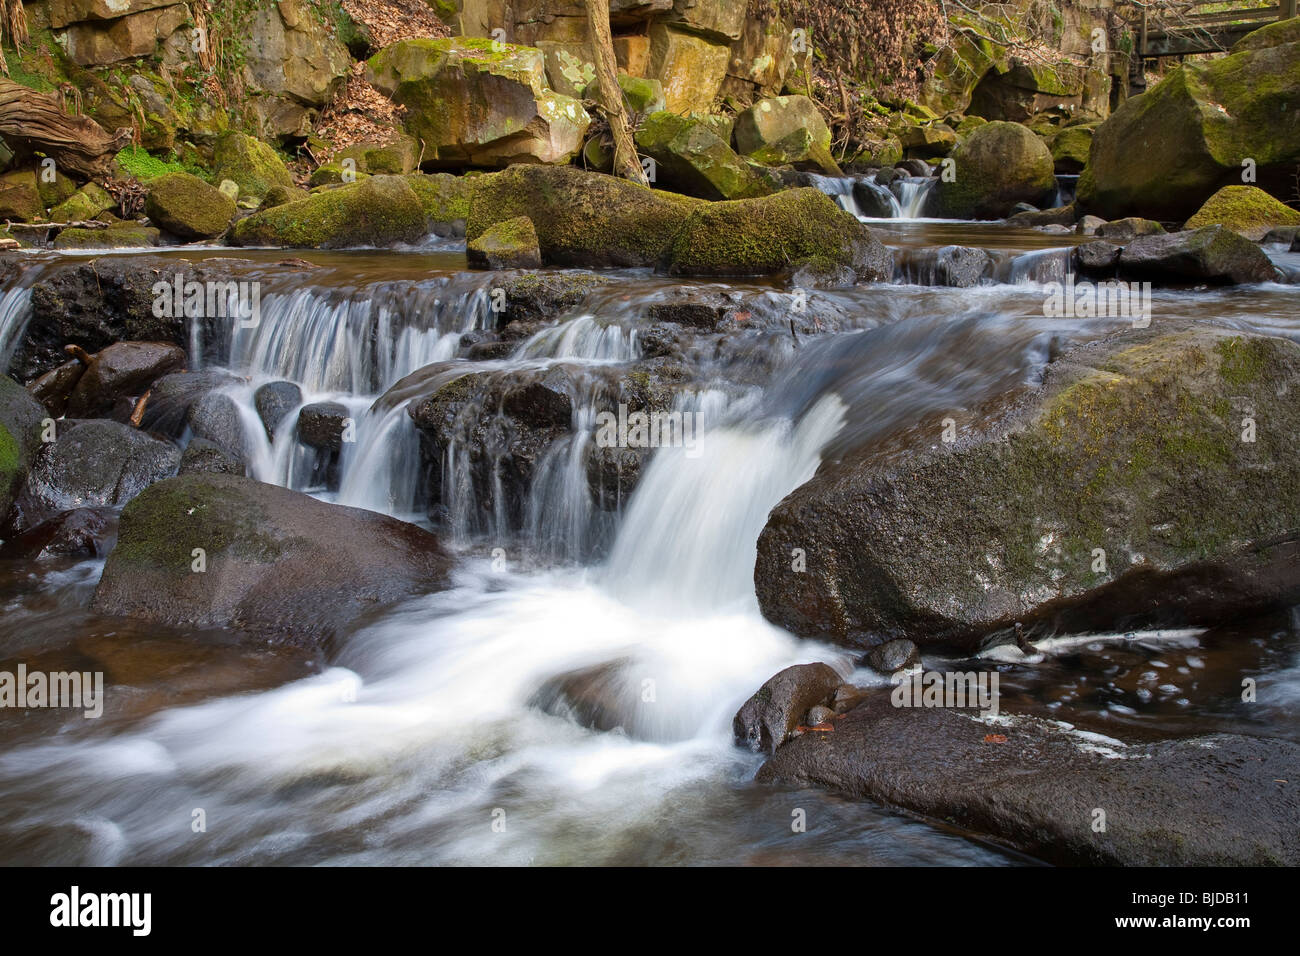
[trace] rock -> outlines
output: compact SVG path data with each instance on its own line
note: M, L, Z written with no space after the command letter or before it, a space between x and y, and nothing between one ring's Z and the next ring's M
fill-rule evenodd
M579 152L590 118L578 100L552 91L545 86L545 62L541 50L479 38L458 37L439 39L412 39L395 42L367 62L367 77L377 89L407 110L404 122L409 133L424 144L424 166L476 166L503 167L517 162L566 163Z
M511 323L529 324L542 322L549 323L578 308L595 292L610 285L614 280L608 277L589 272L566 271L562 272L540 272L524 271L494 277L498 282L496 287L504 291L504 308L498 317L499 327L503 328Z
M733 719L733 734L736 742L756 752L773 753L792 737L795 729L803 720L812 707L825 705L831 702L844 679L831 667L821 662L790 666L772 677L742 706Z
M183 348L164 342L119 342L93 355L83 373L78 376L75 387L68 397L66 413L70 418L95 418L107 416L120 398L142 396L158 378L185 367L186 356Z
M296 188L292 176L284 163L271 147L251 136L232 130L222 135L216 142L213 154L213 176L219 181L228 179L236 183L241 196L266 197L275 186L291 194Z
M69 222L89 220L116 206L117 202L105 189L93 182L88 182L68 198L51 209L50 216L52 222Z
M537 234L532 222L527 216L521 216L496 223L475 239L467 243L466 253L470 268L495 269L541 268L542 263Z
M127 249L152 247L160 244L160 229L142 226L134 223L112 224L108 229L73 228L64 229L57 235L52 244L53 248L66 251L105 249Z
M189 425L191 407L203 397L241 381L231 373L215 369L197 371L179 372L164 376L153 383L141 422L141 429L179 440Z
M1160 223L1140 218L1127 218L1104 223L1098 226L1095 233L1100 239L1112 240L1122 242L1142 236L1165 234L1165 230Z
M913 270L922 273L918 277L923 285L969 288L980 284L982 280L992 272L993 261L987 252L982 249L950 245L933 249L920 250L913 254L910 264Z
M80 66L102 66L133 58L158 55L160 43L168 40L190 21L188 10L183 4L166 6L151 4L154 8L132 13L107 22L82 22L72 24L62 35L63 45L69 59ZM190 42L189 33L184 33L180 42L186 45ZM121 4L126 7L136 4Z
M890 200L887 188L875 188L870 184L859 179L853 186L853 197L859 214L872 218L891 218L893 206ZM877 182L878 186L887 186L888 182L881 184L878 177Z
M625 108L633 115L647 115L666 109L666 103L662 84L656 79L648 79L619 72L617 76L617 81L622 93ZM584 99L599 100L599 84L592 80L581 94Z
M33 170L26 169L7 172L0 176L0 219L24 222L34 222L45 218L45 206L37 187L37 177Z
M1279 244L1289 247L1295 242L1297 236L1300 236L1300 226L1286 226L1282 227L1272 227L1259 241L1262 245Z
M695 208L673 240L665 258L666 271L671 275L730 276L775 274L810 262L829 267L850 267L861 281L887 281L892 275L892 256L867 227L814 188L798 188L762 198L713 203Z
M640 687L632 685L624 674L625 668L630 662L627 658L574 670L547 679L529 699L529 705L551 715L573 720L577 725L608 733L624 726L640 701Z
M223 235L237 211L235 202L219 190L188 173L179 172L163 175L151 181L145 207L146 213L152 222L182 239L209 239Z
M42 446L41 439L47 412L28 392L7 376L0 375L0 522L9 510L26 479L33 460Z
M238 222L230 234L235 244L308 248L388 247L397 244L417 242L427 235L425 211L420 199L405 178L394 176L375 176L356 183L313 194L306 199L258 212Z
M648 115L634 137L639 150L656 161L654 186L709 200L747 198L769 194L774 190L748 166L735 151L701 122L665 111Z
M989 424L952 446L936 442L898 455L905 432L822 470L773 509L759 540L755 579L760 606L768 619L798 634L824 636L852 646L871 646L882 638L906 637L921 646L946 645L966 650L1009 639L1016 623L1030 632L1083 633L1209 622L1294 602L1300 590L1295 528L1300 527L1300 463L1286 451L1300 412L1285 396L1300 383L1300 345L1285 340L1208 328L1171 331L1136 329L1070 352L1047 367L1044 384L1028 394L1007 396ZM1244 408L1267 426L1253 443L1242 441ZM789 554L797 545L809 556L805 573L790 573Z
M1245 185L1224 186L1207 200L1185 225L1185 229L1192 230L1211 225L1220 224L1249 239L1257 242L1263 239L1274 226L1300 226L1300 212L1284 204L1257 187Z
M331 164L339 164L351 159L354 172L368 174L381 174L404 175L410 174L415 170L419 160L420 144L410 136L400 135L393 141L385 144L373 143L364 143L351 146L339 151L331 160Z
M118 422L97 420L81 423L60 433L56 441L44 447L32 463L27 478L8 515L5 538L28 531L60 512L87 506L119 506L130 500L148 485L174 474L181 459L180 449L170 443L157 440Z
M239 64L245 87L256 95L249 97L248 105L261 121L261 126L275 136L299 136L308 132L316 110L330 101L351 65L351 58L346 47L335 34L335 27L306 0L280 0L275 5L254 7L245 14L240 28L246 38L246 49Z
M1074 226L1075 222L1075 209L1072 203L1064 206L1043 210L1017 212L1007 218L1007 225L1029 227L1035 227L1049 225Z
M759 771L758 781L820 787L958 825L1054 864L1129 866L1231 866L1296 865L1300 860L1300 844L1293 823L1300 811L1300 798L1284 784L1300 756L1300 745L1282 739L1224 734L1152 743L1098 743L1056 723L1021 716L994 724L957 709L892 707L889 691L878 691L836 723L834 734L806 734L777 751ZM1106 809L1106 833L1093 832L1094 807ZM1002 744L985 740L993 732L1008 738Z
M870 650L867 654L865 660L868 665L878 672L887 675L912 666L919 662L919 651L914 643L905 639L899 639L886 642Z
M940 180L931 192L927 204L927 214L946 218L975 219L1005 218L1017 201L1025 201L1042 208L1055 196L1056 184L1052 156L1041 140L1026 128L1016 123L991 122L974 130L967 139L953 150L951 158L955 161L955 178L949 181Z
M468 240L474 241L496 223L526 215L537 230L542 261L548 265L573 266L653 266L685 223L691 210L702 206L699 200L651 189L615 177L582 172L572 168L518 164L476 185L466 232Z
M678 114L707 113L711 111L725 75L730 57L729 46L663 22L653 22L649 31L650 44L648 76L659 80L663 87L666 109Z
M1076 246L1073 255L1075 266L1080 273L1095 278L1110 278L1114 277L1122 249L1121 247L1104 241L1096 241Z
M443 587L452 563L435 536L417 527L376 513L331 505L279 487L229 475L186 475L152 486L123 510L118 544L110 554L91 606L97 613L128 616L170 626L230 628L279 642L315 647L338 638L377 608ZM195 548L203 551L204 571L195 571Z
M908 176L924 178L928 178L934 176L934 168L928 163L921 159L907 159L897 163L896 168L902 171Z
M76 359L63 364L48 372L27 386L29 393L46 409L50 416L57 419L64 415L69 398L86 368L85 364Z
M70 557L87 558L104 557L112 548L117 538L117 509L108 507L89 507L70 510L56 515L0 546L0 559L38 560L47 557Z
M1143 95L1129 99L1095 130L1089 162L1079 181L1079 202L1088 211L1109 219L1140 214L1167 221L1186 221L1219 187L1241 181L1244 160L1253 160L1258 185L1280 198L1292 195L1291 177L1300 159L1300 114L1293 105L1300 96L1300 38L1281 31L1255 32L1267 46L1238 46L1227 56L1208 60L1183 62ZM1158 162L1133 162L1133 156L1160 157Z
M1125 246L1119 261L1121 276L1132 279L1171 282L1207 282L1219 284L1237 284L1276 281L1277 270L1259 246L1225 227L1216 225L1186 232L1138 237Z
M474 179L444 173L431 174L414 174L407 176L406 180L418 196L426 218L426 229L436 235L446 237L464 237L469 214L470 200L474 190ZM486 181L485 177L478 175L477 180L481 183Z
M290 413L302 404L302 393L300 387L294 383L286 381L267 382L254 392L254 404L269 440L274 441L278 427Z
M178 475L197 474L227 474L243 477L246 471L244 463L232 453L217 443L201 437L193 437L184 450L178 470Z
M899 141L905 152L911 158L940 157L948 155L958 143L957 134L949 127L941 122L928 125L908 127L899 133Z
M345 405L335 402L318 402L303 406L299 413L297 424L298 439L304 444L320 450L335 452L340 451L342 444L342 438L350 413Z
M263 211L308 198L309 192L305 189L276 185L269 188L257 208L258 211Z
M1076 233L1089 236L1096 235L1098 229L1106 224L1106 220L1096 216L1089 215L1085 215L1079 219L1076 228Z
M1087 164L1094 130L1086 126L1072 126L1062 130L1051 139L1050 149L1057 173L1071 175L1080 173Z
M842 175L831 154L831 133L815 104L807 96L791 95L763 99L737 115L733 128L733 133L738 151L768 165L793 164L800 168L812 168L830 175Z

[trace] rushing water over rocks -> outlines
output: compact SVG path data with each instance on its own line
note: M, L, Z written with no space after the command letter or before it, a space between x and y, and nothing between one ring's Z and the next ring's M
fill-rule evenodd
M790 665L823 660L861 686L884 683L844 649L794 637L761 617L753 586L757 542L772 509L821 468L948 415L975 419L990 398L1037 384L1057 355L1126 326L1122 318L1047 318L1043 284L1059 280L1071 260L1062 238L996 227L898 223L881 231L895 251L895 283L805 291L759 281L670 281L643 271L541 274L469 273L459 252L312 254L307 262L252 252L229 269L261 282L259 321L193 321L178 331L194 368L229 373L215 390L232 400L247 474L336 502L431 524L458 554L451 587L375 615L327 654L250 644L233 635L141 626L86 610L104 561L0 562L0 660L41 660L48 669L88 660L107 673L112 703L102 720L5 721L0 730L0 836L16 861L87 863L1026 863L965 833L814 792L752 782L761 759L732 747L731 715L770 675ZM1065 638L1017 658L1009 648L961 666L1003 669L1006 707L1070 718L1086 731L1129 731L1149 737L1283 727L1298 714L1296 622L1283 614L1261 623L1165 635ZM1300 339L1294 290L1265 284L1228 293L1156 292L1156 321L1202 321ZM0 355L41 362L37 344L23 344L33 285L76 262L39 260L0 297ZM1244 672L1258 673L1273 693L1264 712L1223 706L1212 696ZM905 219L921 208L921 186L895 180L886 192ZM632 414L675 430L656 446L628 441ZM306 415L339 428L308 445ZM269 421L264 387L281 383L285 398ZM181 444L196 436L191 415L174 430ZM793 809L806 810L809 832L791 831ZM194 808L206 811L207 833L190 830ZM971 265L946 251L978 250L973 282ZM950 666L944 655L926 651L924 667Z

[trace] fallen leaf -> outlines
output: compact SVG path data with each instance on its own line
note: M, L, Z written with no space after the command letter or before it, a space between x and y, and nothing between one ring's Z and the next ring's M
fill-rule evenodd
M1007 738L1005 735L997 734L989 734L984 737L984 743L997 743L999 744L1007 742Z

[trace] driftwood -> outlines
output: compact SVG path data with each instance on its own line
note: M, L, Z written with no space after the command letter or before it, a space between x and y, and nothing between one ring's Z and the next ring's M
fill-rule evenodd
M69 228L98 229L107 229L111 223L99 220L82 220L59 223L46 222L38 223L22 223L5 220L5 231L21 230L40 231L45 231L53 229L63 230Z
M77 174L84 178L104 178L110 175L113 156L130 141L133 134L128 127L111 134L89 117L65 113L56 97L38 92L7 79L0 79L0 134L16 153L39 152L53 159L62 172Z

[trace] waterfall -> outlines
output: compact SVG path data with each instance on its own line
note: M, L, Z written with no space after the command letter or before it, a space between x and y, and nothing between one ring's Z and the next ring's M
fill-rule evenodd
M27 285L14 285L6 289L0 297L0 371L7 371L17 345L25 330L31 314L31 288Z

